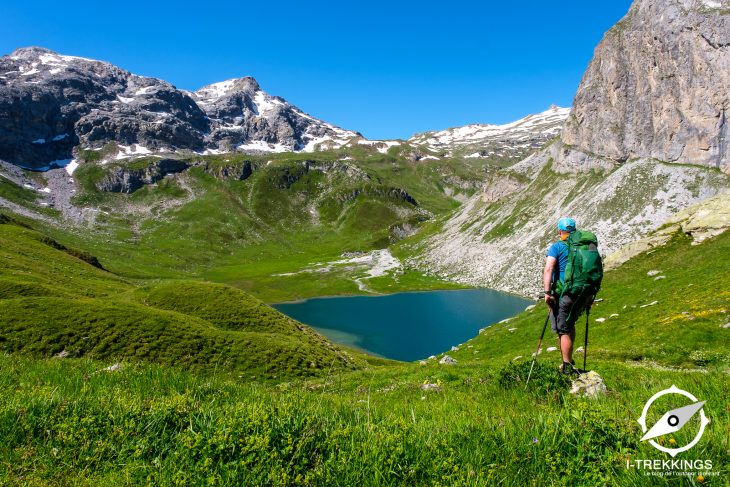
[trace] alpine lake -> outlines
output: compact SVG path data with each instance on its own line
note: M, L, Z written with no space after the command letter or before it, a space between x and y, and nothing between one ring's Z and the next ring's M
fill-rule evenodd
M381 357L404 361L414 361L444 352L476 336L480 329L500 321L521 311L534 302L523 298L488 289L468 289L443 291L409 292L378 296L356 296L315 298L297 302L273 304L277 310L313 328L335 343L356 348Z

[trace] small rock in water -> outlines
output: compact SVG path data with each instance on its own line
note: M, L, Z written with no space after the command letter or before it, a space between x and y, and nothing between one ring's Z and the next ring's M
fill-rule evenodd
M647 272L647 276L652 277L653 277L661 273L661 271L659 270L651 270Z
M667 277L663 275L660 275L654 278L655 281L659 280L664 279Z
M641 305L640 308L644 308L650 306L656 305L659 302L657 301L656 300L652 302L644 305Z
M548 347L546 351L548 352L552 352L557 350L557 347Z
M605 322L606 318L600 317L601 318L596 318L595 321L599 323Z
M451 351L459 351L459 347L457 346L452 346L451 349Z
M604 382L600 375L594 371L590 371L582 374L577 378L572 381L572 386L570 393L581 396L594 398L606 394L606 387Z
M457 361L453 358L448 355L444 355L444 357L438 362L441 364L448 365L452 365L457 363Z

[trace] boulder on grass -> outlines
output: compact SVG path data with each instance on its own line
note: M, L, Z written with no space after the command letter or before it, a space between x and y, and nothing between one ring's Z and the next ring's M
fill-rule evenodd
M606 394L606 386L601 376L596 371L590 371L585 373L580 374L577 378L572 381L571 394L588 397L595 398Z

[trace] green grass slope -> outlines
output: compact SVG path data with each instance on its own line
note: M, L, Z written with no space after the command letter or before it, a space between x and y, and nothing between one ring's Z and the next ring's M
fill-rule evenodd
M100 164L98 152L81 150L79 158L86 161L73 173L77 191L72 200L94 223L69 230L66 225L45 225L43 231L68 247L84 249L97 256L106 269L130 279L199 278L234 285L270 303L316 296L363 293L355 281L357 274L339 268L314 280L297 272L314 264L339 259L343 252L363 252L386 248L417 229L434 216L449 214L478 189L492 163L476 159L445 158L417 160L412 147L394 147L384 154L371 147L356 145L339 150L307 154L286 153L255 156L234 153L208 156L178 155L190 168L181 173L168 176L128 194L100 190L121 170L141 175L154 173L158 158L151 157ZM402 282L395 274L374 280L370 288L375 292L403 289L427 289L451 287L447 282L411 270ZM29 200L35 193L7 184L0 191L15 202L40 212ZM244 168L252 168L246 180L237 180Z
M192 485L441 485L445 486L508 485L620 486L726 484L730 477L727 397L730 393L728 320L727 261L730 233L693 245L679 234L669 244L642 255L607 273L600 299L592 313L588 367L602 374L609 392L595 400L572 396L557 372L557 352L542 352L528 388L523 383L542 323L544 304L488 329L450 354L459 361L454 365L403 363L348 372L333 371L319 378L270 385L243 381L226 373L196 374L179 368L132 362L116 373L101 371L109 363L86 359L35 360L23 355L0 356L0 419L0 478L10 484L43 485ZM712 471L691 470L688 476L649 476L627 465L641 459L670 459L643 441L637 420L648 397L675 384L703 399L710 422L698 446L677 458L712 460ZM189 313L207 316L210 328L247 328L225 309L224 296L206 302L197 283L165 283L132 291L125 299L143 306L163 302ZM681 431L657 439L666 445L685 444L698 429L696 417ZM648 421L654 422L672 403L661 402ZM170 320L176 311L158 310L159 316ZM174 296L176 289L183 289L191 301ZM659 270L664 279L647 276L649 270ZM7 299L21 304L34 298Z
M655 365L688 368L720 365L727 366L730 361L730 331L722 326L730 321L730 288L726 279L730 272L730 232L726 232L699 245L692 245L691 238L679 233L666 245L654 251L642 254L605 274L602 288L590 313L589 326L589 357L618 361L635 365L651 366ZM520 355L527 357L535 350L530 348L536 341L548 309L542 304L507 321L487 328L472 344L493 360L506 361ZM576 348L584 342L585 318L583 314L577 325L578 334ZM545 348L556 344L548 343Z
M285 316L244 292L228 286L202 282L164 281L140 286L89 264L94 261L88 254L64 247L42 234L7 220L0 227L0 257L5 264L0 270L0 350L49 357L60 353L73 357L86 356L101 360L138 360L162 364L179 365L197 370L210 371L219 368L229 373L271 379L322 374L326 371L355 368L361 363L310 329Z

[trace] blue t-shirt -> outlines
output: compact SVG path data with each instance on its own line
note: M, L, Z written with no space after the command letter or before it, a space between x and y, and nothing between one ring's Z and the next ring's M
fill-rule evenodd
M563 281L565 271L567 264L569 250L567 244L563 241L557 241L550 246L546 254L547 257L554 257L557 261L558 265L554 268L553 273L552 282L553 284L559 280Z

